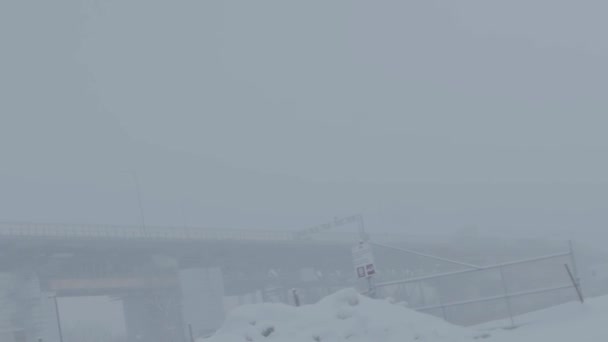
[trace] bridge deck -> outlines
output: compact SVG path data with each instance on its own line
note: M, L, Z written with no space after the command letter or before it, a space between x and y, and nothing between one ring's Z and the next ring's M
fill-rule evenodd
M238 240L243 241L293 241L300 240L295 233L287 231L238 230L226 229L208 229L189 227L129 226L86 224L57 224L23 223L1 222L0 227L0 238L69 239L82 239L147 240L204 241Z

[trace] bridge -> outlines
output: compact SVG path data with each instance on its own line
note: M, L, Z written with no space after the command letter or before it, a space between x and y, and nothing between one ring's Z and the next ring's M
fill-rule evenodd
M339 274L350 266L350 247L357 235L349 235L323 241L307 239L296 233L285 231L210 229L186 227L128 226L80 224L52 224L9 222L0 222L0 341L36 342L42 336L45 342L60 342L59 330L56 324L56 297L101 295L114 297L123 302L129 341L163 342L168 341L182 342L187 340L190 328L197 334L203 334L221 324L224 296L257 293L267 288L302 286L301 272L311 268L326 275ZM343 286L352 278L350 273L344 273L322 283ZM315 281L308 279L307 286L316 286Z
M323 234L311 236L300 232L220 229L206 229L191 227L126 226L79 224L52 224L0 222L0 342L37 342L41 336L44 342L60 342L56 301L57 297L94 296L110 296L123 303L128 342L184 342L189 340L190 329L197 335L203 335L219 327L223 319L224 297L243 299L252 298L262 301L289 301L290 288L302 289L302 302L312 302L336 289L357 284L352 268L351 245L358 240L358 232L329 234L323 229ZM452 272L456 269L440 265L442 258L428 259L430 254L464 261L462 265L482 265L502 260L549 254L562 251L558 246L518 241L516 250L509 251L504 241L493 245L491 241L465 242L448 238L442 241L434 238L432 243L421 237L387 234L374 234L372 240L378 245L390 241L390 245L412 248L426 252L405 255L392 248L375 249L374 253L378 266L378 281L398 280L430 272Z

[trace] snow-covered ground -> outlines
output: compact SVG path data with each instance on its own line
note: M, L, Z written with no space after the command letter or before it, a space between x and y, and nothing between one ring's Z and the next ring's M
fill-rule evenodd
M484 330L492 325L485 325L477 330L486 331L493 336L488 342L569 342L577 341L594 342L608 341L608 296L603 297L591 298L584 303L574 302L517 317L515 321L517 328L508 330L500 329Z
M360 295L354 289L347 289L330 296L316 304L297 308L279 304L260 304L240 307L232 312L216 336L204 341L209 342L258 342L262 341L283 342L335 342L339 341L360 342L399 342L416 341L439 342L470 340L473 335L472 331L451 325L435 317L424 315L384 301L372 300Z
M465 328L454 326L435 317L422 314L382 300L372 300L361 296L351 289L346 289L326 298L317 304L298 308L277 304L262 304L240 307L232 312L221 329L214 337L199 341L212 342L336 342L340 341L359 342L403 342L414 341L437 342L485 341L490 342L558 342L586 341L593 342L608 341L608 297L592 299L584 304L572 303L518 317L516 319L517 328L513 329L498 328L496 323L473 328Z

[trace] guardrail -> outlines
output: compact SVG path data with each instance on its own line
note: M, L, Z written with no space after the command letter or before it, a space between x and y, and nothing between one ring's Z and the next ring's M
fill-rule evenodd
M157 239L182 241L191 240L206 240L281 241L311 242L322 243L355 243L360 240L357 232L324 232L320 234L304 236L297 231L289 230L282 231L270 230L253 230L231 229L207 228L183 226L157 226L94 224L53 223L40 223L0 221L0 238L77 239L100 239L159 240ZM373 239L379 241L412 241L415 237L410 235L387 233L373 233Z
M77 239L118 239L141 240L233 240L260 241L289 241L296 240L295 234L291 232L248 230L214 229L209 229L189 227L129 226L82 224L54 224L7 222L0 222L0 237L60 239L72 238Z

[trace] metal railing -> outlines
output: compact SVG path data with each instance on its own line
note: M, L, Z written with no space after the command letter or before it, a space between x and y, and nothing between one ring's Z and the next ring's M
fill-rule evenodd
M0 222L0 237L19 238L70 239L111 239L134 240L232 240L259 241L289 241L296 240L295 234L291 232L251 230L211 229L188 227L131 226L84 224L54 224L10 222Z
M571 256L571 252L565 252L550 255L527 259L520 260L504 263L494 265L484 266L476 266L476 268L472 268L468 269L450 272L435 274L419 277L400 280L384 282L379 283L374 286L378 287L382 287L394 285L404 284L428 280L469 273L477 272L483 270L487 270L498 269L509 266L528 263L550 259L562 257L567 257Z
M571 243L569 251L525 259L484 266L479 266L415 252L415 254L467 267L464 269L403 279L378 282L373 286L382 294L407 302L410 308L438 316L455 324L469 325L508 318L511 326L515 326L515 316L528 312L564 303L573 300L584 301L576 271L576 262ZM387 246L382 246L408 253L413 251Z

